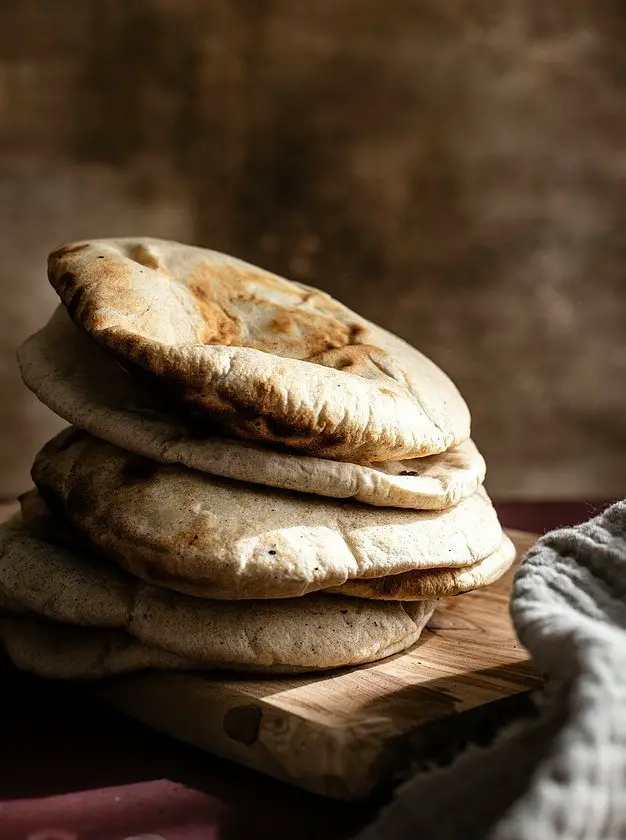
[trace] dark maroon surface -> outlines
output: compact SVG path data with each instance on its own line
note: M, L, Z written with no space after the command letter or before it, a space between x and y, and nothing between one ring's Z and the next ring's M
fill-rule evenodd
M591 502L559 502L555 501L545 502L512 502L500 501L495 504L502 522L505 527L540 533L556 528L574 525L585 521L598 514L612 502L596 500Z
M372 816L375 805L349 805L321 799L169 739L95 704L74 686L47 682L17 672L2 664L0 700L0 840L123 840L148 834L149 840L237 840L245 838L291 838L350 838ZM505 526L540 531L585 520L606 505L600 502L592 504L532 504L502 503L497 506Z
M6 666L0 672L3 689L0 694L0 839L10 840L114 840L141 835L159 835L167 840L204 840L236 838L308 838L349 836L362 820L365 810L320 799L160 735L95 703L71 685L44 682Z

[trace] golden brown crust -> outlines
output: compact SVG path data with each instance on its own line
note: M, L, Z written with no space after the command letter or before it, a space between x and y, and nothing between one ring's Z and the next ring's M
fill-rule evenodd
M191 407L200 426L217 422L233 436L279 444L297 451L343 460L378 461L427 455L442 451L469 438L469 411L455 387L435 365L399 339L363 319L322 292L287 280L221 254L158 240L126 239L79 243L59 249L49 257L49 278L73 320L136 374L139 369L177 405Z
M44 404L69 423L121 448L163 463L179 463L203 473L330 498L347 499L375 506L415 509L445 509L472 495L485 480L486 463L471 440L437 455L417 459L381 462L376 464L344 462L290 452L280 443L269 447L221 436L207 428L205 419L200 429L182 420L181 412L171 410L163 396L163 389L144 387L123 370L129 366L127 361L119 364L83 331L74 326L61 305L48 325L19 348L18 357L24 381Z

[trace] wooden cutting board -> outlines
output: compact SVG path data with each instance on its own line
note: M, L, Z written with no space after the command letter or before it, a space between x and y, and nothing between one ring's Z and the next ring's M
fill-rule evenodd
M307 677L250 679L246 677L155 672L122 677L99 683L95 689L99 697L119 710L163 732L211 752L309 790L342 799L355 799L365 796L410 760L436 758L457 738L473 738L495 714L500 715L512 698L539 686L541 681L530 665L527 652L516 639L508 613L509 594L513 575L512 571L499 582L487 588L450 599L437 610L418 644L412 650L372 665ZM534 540L533 535L511 532L521 555Z

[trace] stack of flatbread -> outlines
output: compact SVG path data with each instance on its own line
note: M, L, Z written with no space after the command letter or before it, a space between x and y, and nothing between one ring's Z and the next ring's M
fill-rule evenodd
M116 239L69 244L50 255L48 276L62 303L48 325L21 346L19 360L24 381L43 403L71 424L38 453L31 473L36 488L22 498L22 512L0 530L0 634L7 653L20 667L54 677L94 677L146 668L215 668L286 673L327 669L375 661L414 645L439 599L494 582L512 563L515 554L483 487L486 464L470 438L470 412L456 388L438 367L400 339L364 319L319 290L287 280L220 253L154 239Z

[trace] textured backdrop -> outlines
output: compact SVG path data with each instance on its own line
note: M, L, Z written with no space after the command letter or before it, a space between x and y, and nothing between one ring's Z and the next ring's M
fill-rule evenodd
M39 324L54 306L42 268L47 251L66 240L93 235L148 234L178 238L234 253L295 279L319 285L412 342L440 363L457 381L473 410L475 437L489 459L491 492L500 496L626 496L626 243L626 8L620 0L535 0L486 3L481 0L298 0L202 0L0 0L0 338L1 432L9 443L0 454L0 496L27 484L26 464L50 430L47 418L19 388L12 357L13 344Z

